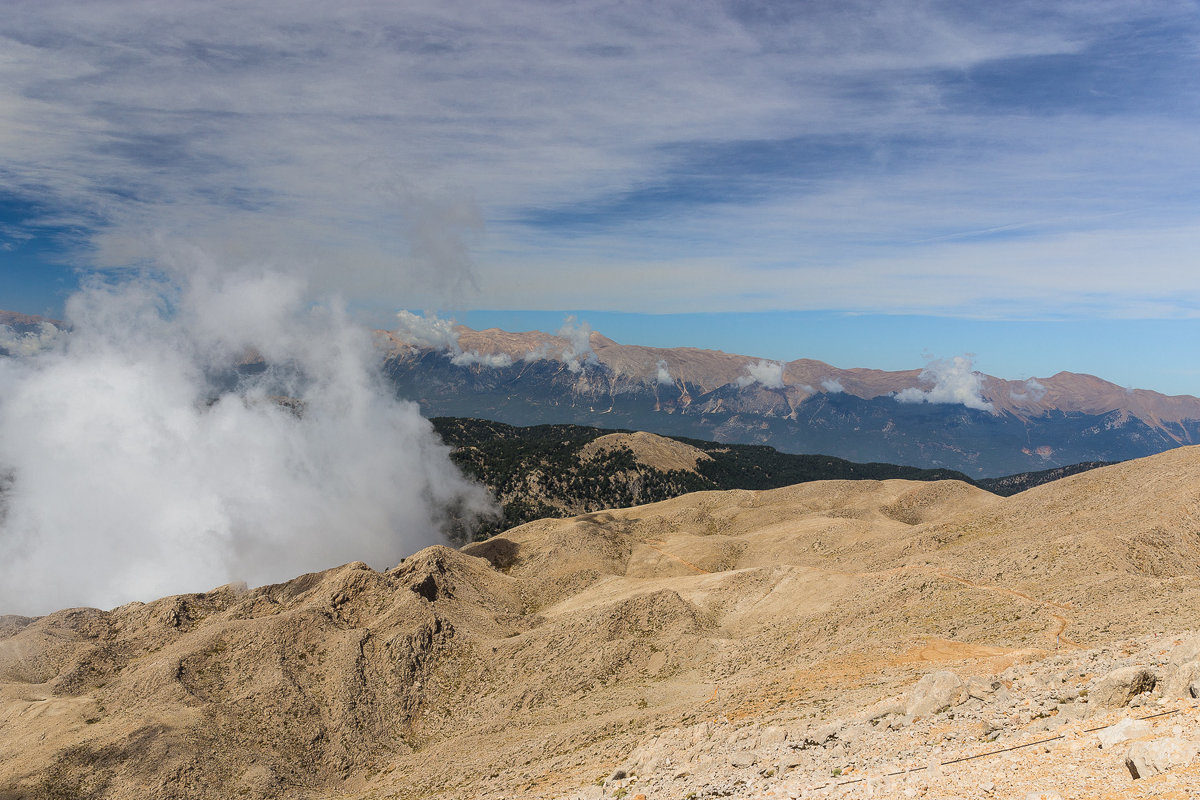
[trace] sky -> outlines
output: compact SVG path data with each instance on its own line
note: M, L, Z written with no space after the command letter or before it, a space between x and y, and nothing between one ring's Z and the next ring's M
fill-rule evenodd
M105 3L8 0L0 33L0 308L58 316L80 280L136 270L184 272L200 261L263 266L302 280L312 296L339 296L365 324L387 327L397 309L427 309L477 327L556 330L568 312L618 341L661 346L692 345L778 359L819 358L840 367L916 368L931 358L974 352L977 369L1014 380L1071 369L1173 394L1200 394L1200 11L1195 2L719 2L488 2L484 0L181 2L114 0Z

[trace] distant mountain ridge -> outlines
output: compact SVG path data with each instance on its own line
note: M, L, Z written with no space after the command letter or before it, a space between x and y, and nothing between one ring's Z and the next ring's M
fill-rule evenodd
M516 425L563 423L638 430L717 441L769 445L787 453L823 453L859 462L881 462L957 470L978 479L1048 469L1080 463L1125 461L1200 441L1200 398L1126 389L1091 375L1063 372L1049 377L1012 381L971 372L969 363L949 360L922 370L842 369L811 359L779 362L710 350L622 345L594 331L581 336L554 336L541 332L476 331L460 325L453 330L456 344L432 346L395 332L380 332L378 341L387 354L386 370L401 396L420 401L425 415L484 417Z
M825 454L857 462L877 462L958 471L976 480L1065 467L1086 462L1121 462L1200 442L1200 398L1122 387L1094 376L1069 372L1015 382L973 372L965 359L951 359L914 370L843 369L810 358L781 362L712 350L624 345L584 328L564 329L564 335L472 329L437 321L437 337L379 331L375 338L385 358L384 369L399 396L420 402L424 415L485 418L514 425L567 424L633 430L718 442L768 445L786 453ZM0 312L0 355L28 355L50 346L69 332L59 321L13 312Z

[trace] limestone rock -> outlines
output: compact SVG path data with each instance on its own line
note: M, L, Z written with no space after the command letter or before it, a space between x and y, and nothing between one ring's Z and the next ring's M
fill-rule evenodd
M1134 697L1153 690L1157 683L1158 678L1153 671L1145 667L1132 666L1114 670L1103 677L1089 695L1089 704L1095 708L1117 708L1126 706Z
M983 701L989 700L1002 685L1000 682L993 679L984 679L977 676L972 676L967 683L967 692L970 697Z
M1151 725L1146 721L1127 718L1115 724L1099 731L1096 735L1102 748L1107 749L1121 743L1147 736L1151 733Z
M1196 658L1175 667L1166 683L1163 694L1173 697L1183 697L1200 698L1200 658Z
M1190 662L1200 659L1200 634L1193 634L1184 638L1172 649L1169 660L1170 667L1178 667Z
M1200 748L1197 742L1185 740L1177 737L1170 737L1161 739L1137 742L1133 744L1125 758L1125 764L1134 780L1158 774L1188 764L1197 754Z
M925 716L936 713L946 708L956 705L967 698L965 683L951 671L942 670L925 675L914 688L905 709L907 715L916 716Z

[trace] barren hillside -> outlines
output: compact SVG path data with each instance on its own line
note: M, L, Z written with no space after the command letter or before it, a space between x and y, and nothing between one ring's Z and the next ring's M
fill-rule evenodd
M7 617L0 621L0 797L509 797L561 796L606 779L649 735L714 721L748 730L804 727L853 714L907 688L933 666L990 674L1063 648L1096 647L1127 637L1193 628L1200 601L1200 451L1188 448L1076 476L1005 499L958 482L831 481L767 491L703 492L630 509L534 522L463 550L428 548L383 573L357 563L256 590L233 587L102 611L75 608L37 619Z

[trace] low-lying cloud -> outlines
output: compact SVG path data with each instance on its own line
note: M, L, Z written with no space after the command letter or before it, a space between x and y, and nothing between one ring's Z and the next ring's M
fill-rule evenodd
M396 313L396 335L406 343L414 347L448 351L460 353L459 337L452 320L442 319L428 312L422 317L404 309Z
M756 382L769 389L782 389L784 385L783 376L783 363L760 360L756 363L748 364L746 368L746 374L738 378L737 384L740 388L744 388Z
M433 349L451 355L451 363L458 366L481 366L493 368L501 368L511 366L513 362L511 357L504 353L484 354L477 351L466 351L461 347L459 335L452 320L443 319L434 314L428 312L422 317L408 311L402 310L396 313L397 323L395 331L397 337L412 347Z
M21 332L8 325L0 325L0 351L12 356L30 356L62 344L67 333L48 321L39 322L36 330Z
M824 391L830 394L835 394L844 392L844 387L838 379L834 378L828 378L821 381L821 386Z
M567 317L563 324L557 332L557 336L565 339L569 345L562 351L562 358L570 372L576 373L580 372L586 364L599 364L598 358L592 349L590 339L593 332L589 324L584 321L579 321L572 315Z
M668 365L665 360L660 359L656 363L656 371L655 380L660 385L673 385L673 380L669 370Z
M1035 403L1040 402L1045 395L1047 391L1046 387L1038 382L1035 378L1031 378L1025 381L1024 387L1024 391L1013 390L1010 394L1013 400L1019 402L1031 402Z
M970 353L946 359L935 359L930 361L918 376L921 381L934 384L926 391L916 387L910 387L897 393L894 398L900 403L940 403L961 404L969 408L992 412L993 406L980 395L984 376L973 370L973 359Z
M94 282L67 302L66 316L72 332L57 346L20 358L0 359L0 468L9 478L0 526L0 613L39 613L80 603L103 607L237 581L260 584L357 559L384 569L419 547L440 541L450 518L470 519L490 509L487 491L463 478L415 404L397 401L382 380L369 332L350 323L337 304L312 302L301 279L268 270L227 270L200 263L189 272L171 279Z
M513 365L513 359L505 353L498 353L484 354L477 351L462 351L452 357L450 362L458 366L481 366L491 368L505 368Z

